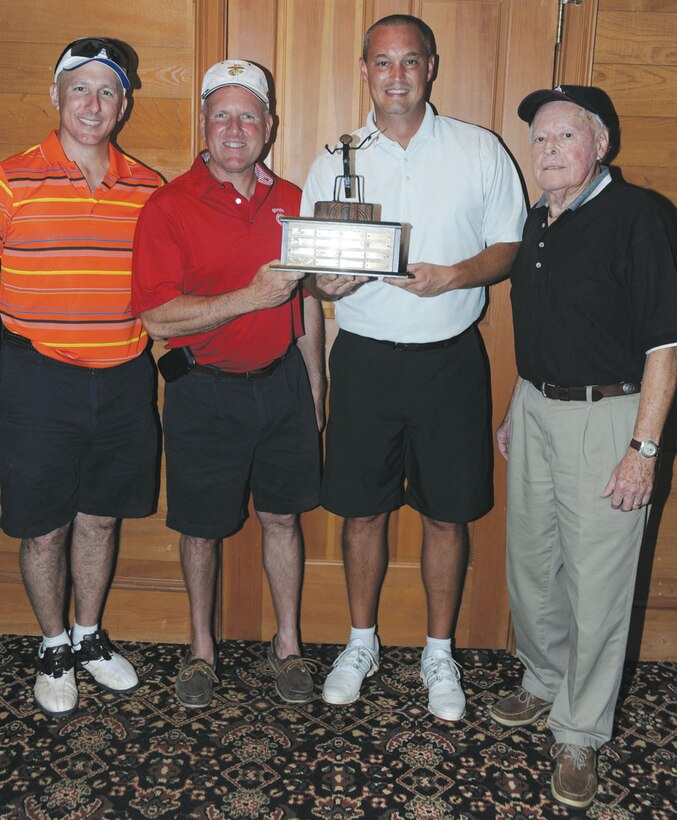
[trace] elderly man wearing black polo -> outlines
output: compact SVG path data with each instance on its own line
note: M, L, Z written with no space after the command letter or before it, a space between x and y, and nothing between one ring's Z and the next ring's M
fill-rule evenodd
M565 805L583 809L593 801L597 788L596 751L610 739L625 654L639 552L650 503L662 430L674 395L677 372L677 280L674 258L675 231L647 193L613 180L605 163L618 126L613 104L604 91L592 87L562 86L529 94L519 106L518 115L529 124L533 175L544 193L527 218L521 247L511 273L518 378L497 438L500 451L508 461L508 583L518 654L525 667L521 688L490 707L490 715L503 726L516 727L535 723L546 711L555 742L551 750L556 762L551 784L554 798Z

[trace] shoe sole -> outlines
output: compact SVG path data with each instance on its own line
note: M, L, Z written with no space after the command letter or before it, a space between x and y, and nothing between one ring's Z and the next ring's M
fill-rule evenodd
M496 722L505 727L517 727L531 725L537 722L540 717L550 711L552 707L552 704L548 704L540 708L530 719L509 719L498 715L493 711L493 707L488 710L491 718Z
M67 717L73 714L77 710L79 703L79 699L76 703L71 709L64 711L54 712L49 710L40 704L34 696L35 703L43 714L50 718L62 718Z
M205 708L209 706L211 702L211 698L205 703L201 703L189 702L182 700L180 696L176 692L176 698L180 705L186 708L195 709L200 709Z
M356 694L352 699L346 700L332 700L326 697L323 688L322 695L322 700L328 704L333 705L348 705L356 702L359 698L361 690L361 685ZM379 670L379 665L377 664L365 675L365 679L373 676Z
M553 797L560 803L573 808L584 809L591 805L595 798L595 793L588 800L582 801L577 801L559 794L555 785L555 778L553 774L551 781L551 789Z

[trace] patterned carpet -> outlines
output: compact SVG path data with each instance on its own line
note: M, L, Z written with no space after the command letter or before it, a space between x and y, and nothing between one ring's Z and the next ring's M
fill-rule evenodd
M281 703L274 690L263 643L227 642L220 646L220 684L208 711L179 708L174 699L173 682L183 651L182 646L121 643L140 674L142 685L130 698L120 698L98 689L82 675L79 710L67 719L51 720L35 709L31 695L36 638L0 636L0 817L5 818L202 818L213 820L256 818L439 820L446 818L553 818L570 816L567 810L549 800L550 737L543 719L531 729L505 730L490 721L485 708L520 682L519 663L505 651L459 650L469 707L464 720L447 725L426 713L426 695L418 676L419 650L385 647L380 671L364 686L364 697L348 707L330 707L321 700L318 685L312 702L292 707ZM586 818L675 818L676 726L676 664L643 663L627 668L615 739L603 749L599 763L602 786ZM336 647L312 645L305 652L319 663L322 676L335 656Z

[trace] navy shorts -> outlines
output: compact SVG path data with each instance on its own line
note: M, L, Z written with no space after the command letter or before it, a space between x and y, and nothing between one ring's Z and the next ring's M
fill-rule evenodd
M159 422L155 401L155 368L147 352L130 362L109 368L89 368L57 361L30 349L17 348L4 339L0 348L0 478L2 511L0 526L10 537L31 538L47 534L71 521L78 512L105 517L131 518L149 515L156 510L159 479Z
M261 380L249 380L224 377L193 371L166 385L163 415L167 479L167 526L186 535L202 538L217 538L234 533L247 517L250 489L256 511L283 515L299 513L314 508L318 503L320 473L320 440L307 373L300 353L294 345L279 367Z
M480 334L473 325L446 348L414 351L397 349L380 342L340 330L329 357L331 378L326 461L320 502L328 510L344 517L365 517L392 511L405 503L433 520L454 523L466 522L484 515L493 504L489 382L486 356Z

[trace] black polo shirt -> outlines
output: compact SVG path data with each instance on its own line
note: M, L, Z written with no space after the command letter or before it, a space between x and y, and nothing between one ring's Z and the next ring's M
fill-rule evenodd
M522 245L511 270L512 300L518 373L526 380L569 386L641 381L647 351L655 347L677 342L677 271L675 265L675 230L652 197L640 189L613 181L579 207L564 212L551 226L547 226L547 205L537 205L529 212L523 234Z

